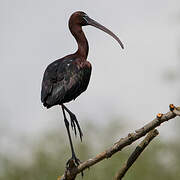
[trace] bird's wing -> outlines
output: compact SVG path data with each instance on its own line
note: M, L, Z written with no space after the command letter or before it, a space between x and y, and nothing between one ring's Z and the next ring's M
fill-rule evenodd
M57 73L59 67L62 63L57 60L55 61L49 65L48 66L45 71L44 74L42 83L41 96L41 100L44 104L47 98L51 93L53 88L53 84L57 82L57 78L59 79L59 81L64 78L63 74L62 72L58 74L58 75L57 77Z
M46 107L51 106L57 104L59 104L64 97L64 96L68 94L72 94L77 90L80 85L80 81L81 70L77 68L77 66L69 59L64 59L66 60L58 61L58 60L50 64L47 68L44 74L42 85L41 98L41 100ZM68 97L69 99L71 98L69 97Z

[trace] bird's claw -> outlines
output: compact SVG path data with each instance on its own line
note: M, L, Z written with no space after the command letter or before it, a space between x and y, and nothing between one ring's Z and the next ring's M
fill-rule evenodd
M76 127L78 129L79 135L79 136L82 142L82 138L83 134L78 122L76 116L74 114L70 114L71 124L71 126L75 133L75 137L77 134Z
M76 156L73 156L67 161L66 166L67 169L78 166L81 162Z
M73 156L68 160L66 164L66 168L67 170L73 168L73 167L77 167L81 162L75 155ZM81 173L82 178L84 175L83 170Z
M75 136L77 136L76 129L76 125L73 119L71 117L71 126L73 131L74 129Z

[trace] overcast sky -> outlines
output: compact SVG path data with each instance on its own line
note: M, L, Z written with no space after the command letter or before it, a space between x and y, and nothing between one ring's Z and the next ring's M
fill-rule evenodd
M74 11L81 10L85 12L92 18L109 28L121 39L125 46L123 51L116 41L101 31L89 26L83 28L89 42L90 49L88 59L92 64L93 71L88 89L77 100L72 102L67 105L77 116L81 124L85 123L83 120L87 118L92 121L102 123L107 122L113 117L126 117L124 123L131 129L136 129L152 119L159 112L166 112L170 103L178 104L179 87L176 79L172 81L167 81L165 77L169 74L174 78L174 73L178 72L179 59L180 25L180 0L158 0L144 1L146 0L126 1L121 0L115 1L93 0L89 1L81 0L72 1L64 0L33 0L29 1L19 0L0 0L0 21L1 25L0 32L0 116L0 129L1 133L9 131L15 134L22 134L40 131L48 127L59 126L64 126L61 110L58 106L48 110L43 107L40 101L40 92L43 73L47 65L53 61L75 51L77 47L76 43L69 31L67 26L69 17ZM165 134L168 128L164 125L162 130ZM168 127L173 127L173 123L169 123Z

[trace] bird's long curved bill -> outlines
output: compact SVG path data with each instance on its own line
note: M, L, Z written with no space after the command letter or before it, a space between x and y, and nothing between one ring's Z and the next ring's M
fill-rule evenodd
M88 17L87 16L86 20L88 24L93 26L105 32L111 36L119 43L122 48L123 50L124 48L124 46L120 39L111 31L105 27L94 20Z

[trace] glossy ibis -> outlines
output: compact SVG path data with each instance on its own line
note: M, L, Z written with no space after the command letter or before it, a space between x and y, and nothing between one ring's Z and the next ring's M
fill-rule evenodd
M117 40L121 47L124 48L122 43L118 37L112 32L105 27L100 24L89 17L88 17L86 13L78 11L71 15L69 22L69 28L72 34L76 40L78 45L77 51L73 54L68 55L62 58L55 61L48 65L45 71L42 83L41 100L44 106L48 108L57 105L61 106L64 118L65 125L67 129L69 139L72 153L72 157L67 163L68 166L70 160L74 160L74 161L78 166L79 161L75 154L71 138L69 127L69 123L66 117L66 112L69 114L72 128L77 135L77 129L81 140L83 135L79 124L75 115L63 104L76 99L80 94L86 90L89 83L90 78L91 74L91 64L87 61L88 51L89 49L88 42L83 31L82 30L82 26L90 25L95 27L107 33Z

